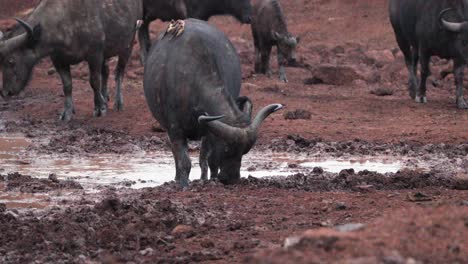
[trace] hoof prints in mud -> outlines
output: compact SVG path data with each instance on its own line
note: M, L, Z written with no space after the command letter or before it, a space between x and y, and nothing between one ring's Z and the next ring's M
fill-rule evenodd
M112 195L91 207L87 206L81 206L64 209L52 209L40 217L24 218L19 218L7 213L0 215L0 263L24 263L33 261L48 262L60 261L66 263L75 261L79 258L84 262L94 259L112 263L131 261L141 262L149 257L154 261L165 262L181 262L186 263L197 261L219 259L220 255L216 251L204 250L197 253L179 252L175 258L167 257L174 248L173 242L180 237L173 233L174 228L181 224L189 226L199 227L204 223L212 221L204 216L206 209L189 209L165 199L159 200L149 199L119 200ZM156 252L165 252L165 258ZM217 217L213 214L213 220Z
M30 176L22 175L18 173L12 173L7 175L0 175L0 184L2 181L5 185L5 191L17 191L25 193L44 193L55 190L59 190L66 189L70 190L75 189L84 189L79 183L69 180L62 181L57 179L54 175L50 175L48 179L42 179L34 178Z
M429 187L438 187L461 190L468 190L468 179L460 179L438 176L431 172L425 173L404 170L393 174L381 174L364 170L356 174L352 168L347 170L343 170L337 175L326 173L315 173L305 174L301 173L286 177L268 178L259 178L249 177L245 179L241 179L241 184L259 187L273 187L291 189L298 189L308 191L322 191L345 190L359 191L382 190L415 189Z
M320 138L306 138L299 135L292 134L282 138L273 139L269 147L270 150L281 152L287 152L304 153L304 151L311 152L320 152L329 154L335 157L339 157L345 154L356 155L376 155L380 154L393 155L414 155L421 156L427 154L431 154L444 155L449 158L460 157L464 158L468 156L468 143L454 145L441 143L442 144L424 144L417 142L411 142L401 141L397 143L378 143L368 142L364 140L356 139L348 141L336 142L327 142Z

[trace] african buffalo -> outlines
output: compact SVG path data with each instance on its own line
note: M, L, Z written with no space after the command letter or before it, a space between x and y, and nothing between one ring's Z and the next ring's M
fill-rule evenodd
M151 45L151 42L149 34L149 26L150 22L157 19L161 19L163 21L168 21L172 19L181 19L186 17L199 19L207 21L211 17L217 15L230 15L234 17L241 23L250 23L251 19L251 7L250 0L144 0L144 8L149 15L145 15L145 22L139 32L139 41L141 48L141 59L143 63L146 59L146 55ZM163 7L162 3L166 3Z
M3 80L2 96L16 95L22 91L28 83L34 66L43 58L49 56L61 78L63 85L65 97L64 110L60 118L65 121L70 120L74 112L74 107L72 99L72 80L69 66L83 61L88 61L90 76L90 83L94 92L95 116L100 116L106 114L108 97L107 86L109 71L106 59L115 56L119 57L116 73L116 90L115 108L120 111L123 106L123 99L121 89L125 68L132 50L137 21L141 19L143 15L142 1L136 0L103 0L99 1L91 0L43 0L22 23L22 27L18 26L3 36L4 41L0 46L0 57L2 62ZM37 30L39 26L41 30Z
M390 20L393 27L398 44L404 55L409 74L409 94L417 103L426 103L426 80L430 73L429 64L431 56L437 56L448 59L453 59L456 89L456 101L458 108L464 109L468 109L468 105L463 96L464 91L463 82L463 74L465 65L468 58L468 13L468 0L390 0L389 5ZM418 85L417 75L418 61L420 61L421 69L421 79Z
M202 144L200 156L200 162L202 170L202 179L206 179L208 163L210 168L212 178L218 177L222 183L233 183L239 179L242 156L248 152L256 141L258 130L264 119L272 113L283 107L278 104L272 104L259 111L255 118L251 119L251 102L246 98L238 98L241 85L241 69L239 56L231 43L223 33L214 27L203 21L194 19L170 23L167 31L159 39L150 50L144 73L144 88L146 100L153 115L168 132L176 165L176 175L175 180L183 186L187 186L191 167L191 163L187 151L187 140L197 140L202 138Z
M296 47L299 42L299 37L292 36L288 31L286 21L280 4L278 0L259 0L253 5L252 20L251 26L254 42L256 59L255 64L255 72L265 74L271 75L269 63L271 51L273 46L277 47L277 53L279 69L279 76L280 80L287 82L284 66L288 64L296 64Z

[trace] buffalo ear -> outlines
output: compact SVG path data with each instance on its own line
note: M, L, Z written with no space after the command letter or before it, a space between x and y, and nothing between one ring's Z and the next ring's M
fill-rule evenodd
M250 117L251 117L252 113L253 105L251 101L248 97L244 96L243 96L236 98L236 102L237 104L239 109L243 112Z
M42 26L39 24L33 28L33 32L32 33L28 39L27 47L30 48L34 47L39 41L41 37L42 33Z

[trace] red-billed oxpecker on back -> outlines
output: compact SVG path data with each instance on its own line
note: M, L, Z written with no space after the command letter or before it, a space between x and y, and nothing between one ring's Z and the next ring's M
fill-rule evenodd
M139 32L139 40L141 48L141 59L144 64L146 57L146 55L151 45L151 42L149 34L149 24L154 20L159 19L163 21L168 21L186 18L194 18L207 21L210 17L218 15L228 15L232 16L242 23L250 23L252 10L250 0L144 0L145 22Z
M144 13L143 24L138 33L139 42L140 46L140 57L143 64L146 59L147 53L151 45L151 41L149 31L149 27L152 21L159 19L165 22L173 20L181 19L185 19L187 16L187 11L186 6L184 0L143 0L143 7Z
M296 48L299 42L299 37L292 36L288 31L286 21L282 9L278 0L256 0L253 5L252 20L251 26L254 42L256 59L255 62L255 72L263 74L271 75L270 64L269 65L271 51L273 46L277 47L279 71L279 79L287 83L287 79L284 67L289 64L292 65L296 64Z
M49 56L62 80L65 97L64 110L60 116L61 120L69 121L75 111L72 98L72 80L69 66L84 61L88 62L90 75L90 84L94 93L94 116L103 116L107 110L107 102L109 98L107 87L107 82L109 75L107 59L115 56L119 58L115 76L116 82L115 110L123 110L122 82L127 62L130 57L137 28L137 21L142 19L143 11L142 2L133 0L59 0L42 0L39 4L20 24L4 35L0 45L0 57L3 74L3 85L1 92L2 96L6 97L19 94L28 85L34 66L43 58Z
M463 75L468 56L468 0L389 0L389 6L390 20L393 27L398 44L404 55L409 74L409 94L412 99L419 103L427 103L426 90L426 81L430 73L429 63L431 55L454 60L454 70L456 90L456 103L459 109L468 109L468 103L464 98ZM418 82L417 74L418 61L421 65L420 74L421 78Z
M166 31L153 46L149 52L144 75L144 88L146 100L153 115L167 131L171 142L176 166L175 180L183 186L188 186L191 162L187 152L187 140L195 140L202 139L200 158L200 165L202 169L202 179L207 180L207 170L209 165L212 178L218 178L222 182L227 184L239 181L242 156L248 152L255 143L260 126L267 116L283 107L278 104L272 104L260 110L255 117L251 118L252 104L248 98L239 96L241 84L241 68L239 56L229 39L220 31L204 21L194 19L172 22Z

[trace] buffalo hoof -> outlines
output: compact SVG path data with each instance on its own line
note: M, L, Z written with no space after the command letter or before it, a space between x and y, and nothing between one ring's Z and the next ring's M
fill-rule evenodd
M107 112L107 108L106 106L102 106L102 107L95 109L93 115L95 117L101 117L105 116Z
M60 120L64 122L69 122L71 120L74 113L75 112L73 108L68 109L64 110L62 114L60 116Z
M280 75L279 79L283 82L286 83L288 83L288 80L285 75Z
M218 178L221 183L227 185L229 185L239 183L240 179L241 178Z
M189 185L189 181L188 179L185 179L178 181L179 185L184 188L188 187Z
M463 97L459 98L457 100L457 107L460 109L468 109L468 104Z
M114 106L114 110L119 111L123 111L124 109L124 105L122 101L118 100L116 102L115 100Z
M423 103L423 104L427 103L427 99L426 96L416 96L415 101L415 102L419 103Z
M416 98L416 89L417 85L410 81L409 82L409 88L408 86L409 95L411 98L411 99L415 100Z

